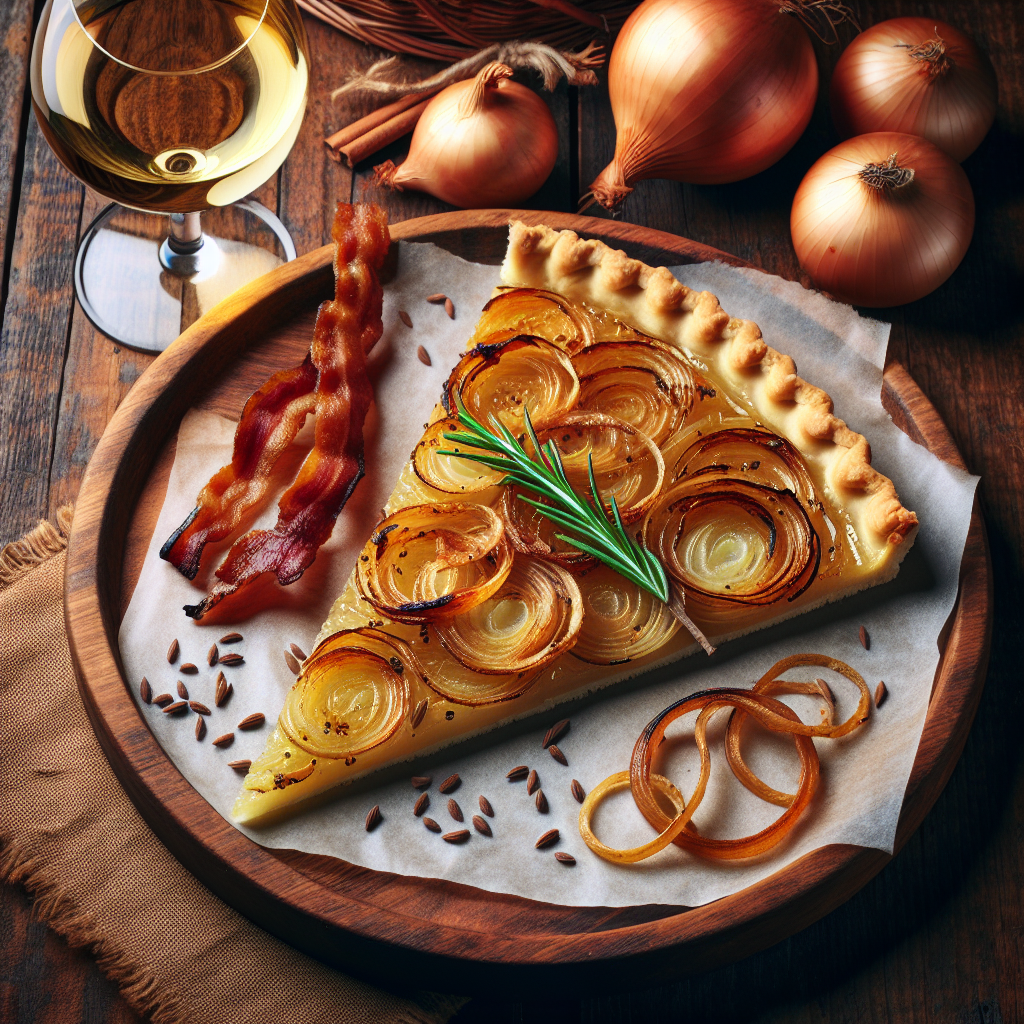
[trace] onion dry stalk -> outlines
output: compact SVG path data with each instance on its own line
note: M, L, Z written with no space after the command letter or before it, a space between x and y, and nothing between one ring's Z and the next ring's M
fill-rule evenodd
M580 810L579 825L582 838L596 855L615 863L637 863L674 844L711 859L741 859L761 855L781 842L792 830L812 800L820 778L819 760L811 737L838 739L855 731L868 720L871 704L870 692L863 678L851 666L823 654L797 654L778 661L751 689L719 688L696 693L666 708L649 723L635 745L629 771L615 773L590 791ZM712 766L706 728L716 712L732 708L726 739L728 764L741 783L758 797L787 808L775 822L758 833L740 839L718 840L701 835L691 821L705 794ZM770 731L793 736L800 760L800 777L795 794L784 794L769 787L746 766L739 751L739 730L747 716ZM653 771L653 760L671 723L693 711L698 712L694 735L701 762L699 777L689 801L669 780ZM636 848L615 849L598 840L591 821L596 808L609 794L630 787L636 805L658 836ZM826 668L850 680L860 693L857 707L846 721L835 725L831 720L833 704L830 692L824 682L805 683L783 680L782 674L800 665ZM821 697L827 706L826 720L819 725L806 725L793 710L772 696L784 693L802 693ZM674 814L667 815L658 797L671 803Z

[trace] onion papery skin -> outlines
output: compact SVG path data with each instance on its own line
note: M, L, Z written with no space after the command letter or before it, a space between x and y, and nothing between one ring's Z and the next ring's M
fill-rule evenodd
M608 70L609 93L617 131L615 157L591 186L596 199L607 208L614 208L640 179L661 178L700 184L735 182L772 166L794 145L811 119L818 86L817 64L809 37L797 18L783 13L769 0L645 0L626 21L613 47Z
M487 506L461 503L416 505L400 510L379 523L356 563L356 583L361 596L386 618L406 624L422 624L462 614L489 598L502 584L512 569L513 551L500 516Z
M476 328L473 340L474 344L492 345L519 335L544 337L571 356L593 343L592 330L586 318L580 317L560 295L545 290L532 288L510 288L491 298L484 307Z
M459 400L475 419L490 430L490 416L495 416L515 434L522 433L525 425L523 406L528 404L532 423L541 427L566 414L576 405L579 394L579 382L569 357L556 346L542 339L529 336L517 336L492 345L478 345L465 354L450 375L442 395L443 404L450 415L455 415Z
M779 490L790 490L805 506L816 502L814 486L802 457L788 440L764 429L741 427L722 430L707 434L688 446L678 458L673 469L673 478L690 480L711 476L746 477Z
M370 650L364 638L352 634L343 641L352 645L339 646L337 641L308 660L301 675L289 693L280 717L281 728L295 744L310 753L335 758L351 757L384 743L399 727L409 711L409 689L403 673L396 668L388 657Z
M842 138L883 131L923 136L960 163L975 150L990 129L996 114L998 89L996 77L990 61L967 36L951 26L929 17L901 17L876 24L858 35L844 51L833 73L829 92L835 127ZM939 38L945 50L943 58L931 62L913 57L911 49Z
M504 474L475 463L462 460L446 455L436 455L438 449L457 451L480 451L445 439L444 435L461 429L457 418L450 417L436 421L428 427L413 453L413 467L418 478L435 489L450 494L476 494L498 486L504 478Z
M870 307L896 306L923 298L948 279L964 257L971 240L975 218L974 198L967 178L959 164L928 140L907 134L882 132L859 136L839 144L813 164L797 190L791 213L792 240L800 264L817 286L843 301ZM895 153L900 167L914 169L913 181L892 191L876 189L862 181L859 173L868 165L882 165Z
M533 90L506 78L487 86L480 109L467 112L467 104L477 86L475 78L452 84L436 95L424 110L413 133L408 156L396 170L380 174L381 182L396 188L423 191L460 208L481 208L515 206L532 196L548 178L558 157L558 131L547 104Z
M643 526L646 545L663 564L669 576L683 585L690 616L715 635L727 635L740 625L740 609L794 600L814 581L821 560L821 542L805 511L792 493L746 481L712 477L680 481L663 493Z
M595 664L611 665L629 662L653 653L670 640L681 626L665 604L607 566L599 565L576 576L583 603L583 626L571 653L577 658Z
M648 436L655 445L662 447L685 421L693 406L695 393L693 373L678 356L659 344L642 344L635 342L603 342L592 346L573 357L573 365L580 380L580 408L609 415L632 425Z
M450 654L473 671L488 674L537 671L554 661L573 646L580 631L583 615L582 598L574 578L559 565L517 554L509 575L495 594L466 613L437 624L434 631Z

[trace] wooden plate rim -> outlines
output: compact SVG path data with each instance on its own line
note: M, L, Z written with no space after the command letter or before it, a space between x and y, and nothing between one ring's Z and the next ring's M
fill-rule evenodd
M810 923L850 896L890 859L883 853L851 846L831 846L816 850L752 887L708 905L646 923L577 934L486 934L398 913L348 893L343 897L315 882L236 831L189 785L154 739L133 702L120 663L117 641L121 568L128 522L156 453L190 403L181 399L185 384L200 366L211 377L223 369L241 346L217 345L225 326L240 319L255 329L320 292L330 270L329 245L283 266L241 290L194 325L147 369L111 419L90 463L79 496L68 550L65 608L69 640L83 699L104 750L127 791L151 826L191 870L238 909L294 943L322 956L325 933L346 950L355 937L358 966L372 973L379 948L417 953L422 963L461 965L457 985L474 986L473 964L515 969L560 966L565 980L577 965L580 977L596 978L603 963L649 958L663 972L666 953L690 953L687 969L702 969L768 945ZM958 758L982 690L991 630L992 582L984 525L976 503L965 554L960 597L933 692L930 710L906 795L895 844L898 850L930 809ZM448 213L394 224L392 236L401 240L505 225L512 216L628 245L653 247L690 260L718 259L743 267L744 261L676 235L615 221L544 212L496 210ZM952 464L963 465L951 435L907 372L896 364L885 372L886 397L900 406L913 426L928 420L930 448Z

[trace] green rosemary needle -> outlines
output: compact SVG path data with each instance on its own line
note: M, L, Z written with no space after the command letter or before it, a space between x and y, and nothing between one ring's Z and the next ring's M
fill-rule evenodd
M626 531L614 495L609 495L610 515L605 510L594 475L592 457L588 455L589 499L575 491L567 478L561 456L553 440L541 446L526 406L524 410L525 429L538 458L532 458L508 428L495 417L491 417L493 432L483 426L458 402L457 414L461 430L444 433L445 440L471 447L480 451L457 451L441 448L436 453L471 461L505 473L502 484L517 484L548 500L540 501L521 494L517 497L539 510L541 514L573 533L555 535L561 540L593 556L666 604L710 655L714 649L685 613L682 589L670 583L661 562Z

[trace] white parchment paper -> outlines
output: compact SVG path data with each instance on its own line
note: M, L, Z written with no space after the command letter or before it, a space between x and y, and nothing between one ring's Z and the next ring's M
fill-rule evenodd
M619 906L653 903L697 906L744 888L811 850L835 842L891 850L898 816L923 725L938 658L937 637L953 606L977 478L945 465L895 428L879 400L889 327L779 278L716 263L672 268L683 283L715 292L728 313L757 321L770 345L794 356L802 376L831 393L839 415L871 440L875 466L895 480L903 503L920 514L921 532L895 581L725 646L712 660L700 654L571 708L571 730L560 743L570 767L557 764L539 744L546 726L566 712L556 709L472 749L457 747L403 769L399 778L371 780L328 804L270 828L242 831L263 845L331 855L380 870L437 877L559 904ZM213 710L205 742L194 740L194 720L167 717L155 706L139 705L159 742L192 785L227 819L241 780L225 762L256 756L293 680L281 653L293 641L308 653L322 620L344 585L357 555L498 277L498 268L467 263L432 245L401 243L398 273L385 292L385 334L372 359L377 407L367 426L367 474L307 576L282 596L281 603L241 622L195 625L178 610L201 593L157 556L161 543L192 509L196 494L214 471L230 460L234 423L195 410L182 423L165 503L120 634L122 658L134 691L144 674L157 693L170 692L181 677L194 697L213 708L214 670L205 665L208 646L232 627L243 633L244 666L224 669L235 689L226 707ZM579 838L570 781L576 777L586 789L627 766L634 740L657 711L691 692L713 686L750 685L778 659L800 651L825 652L853 664L873 687L884 678L890 697L865 727L843 741L816 741L822 762L822 782L809 814L786 843L758 861L709 864L673 847L639 866L616 867L591 855ZM710 787L694 821L711 835L734 838L764 828L779 812L736 785L718 750ZM464 781L455 795L469 820L482 793L494 806L493 839L474 834L464 847L445 844L412 815L412 771L434 775L430 812L446 830L462 827L450 819L435 783L457 771ZM793 791L798 768L791 740L771 740L751 729L747 761L775 788ZM652 836L626 793L608 800L594 822L604 841L632 846ZM692 743L666 743L660 769L688 793L699 764ZM537 768L551 811L541 816L522 784L504 780L509 767L524 763ZM553 826L562 832L557 848L573 853L579 864L568 870L533 841ZM199 665L199 675L183 676L164 657L173 637L181 641L182 659ZM238 733L236 723L256 710L269 716L264 729ZM423 298L440 290L454 298L456 320ZM832 679L844 718L856 703L852 688ZM363 830L365 814L377 802L385 820L372 834ZM227 751L212 747L210 738L235 729L236 739ZM805 698L787 698L809 721L819 709ZM432 355L429 369L416 359L419 343ZM859 625L870 633L870 651L858 644ZM271 525L277 516L274 503L258 524ZM412 331L399 321L399 309L412 315ZM204 569L219 562L218 552L209 552ZM689 721L670 730L681 738Z

